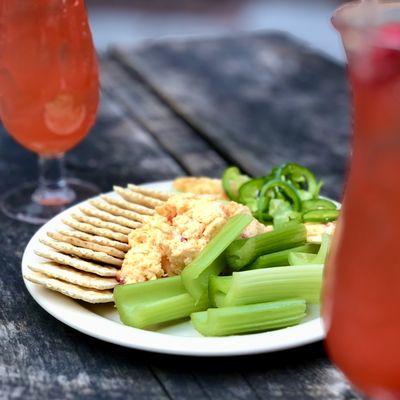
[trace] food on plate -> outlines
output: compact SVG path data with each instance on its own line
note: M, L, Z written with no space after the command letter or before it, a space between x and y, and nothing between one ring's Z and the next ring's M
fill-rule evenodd
M107 222L120 225L129 229L135 229L140 226L141 226L141 222L135 221L131 221L133 220L120 216L116 216L107 212L105 212L94 207L82 206L79 209L82 213L90 217L95 217Z
M319 193L322 186L322 181L318 181L313 173L307 168L294 163L287 163L272 168L266 175L252 179L243 173L236 167L230 167L225 170L222 179L225 192L230 199L246 205L250 208L257 219L265 223L273 223L275 226L289 221L326 223L334 221L338 218L339 212L335 203L329 200L320 197Z
M118 186L114 186L114 191L118 194L124 199L128 202L141 205L146 207L153 208L163 204L162 200L150 196L144 195L134 190L135 189L123 188Z
M149 281L144 283L139 283L117 286L114 291L114 298L121 320L124 324L138 328L142 328L179 319L190 316L191 313L206 309L208 304L208 299L204 298L198 302L192 296L187 293L179 276Z
M52 261L61 265L66 265L75 268L75 269L95 274L96 275L107 277L115 277L117 274L117 267L110 265L104 265L101 263L90 261L84 259L71 256L60 251L56 251L50 248L43 246L43 247L34 249L35 254L43 258L43 259Z
M120 208L122 210L129 210L135 212L139 214L148 215L153 215L154 213L154 209L141 205L142 204L133 203L124 199L124 198L111 195L101 195L100 198L102 200L113 206Z
M289 265L289 255L295 252L303 254L311 253L312 257L318 252L319 245L312 243L308 243L301 246L290 248L283 250L260 256L252 263L248 267L248 269L254 269Z
M299 246L305 244L307 239L307 232L304 225L295 222L291 222L284 225L279 226L273 230L250 238L236 240L226 249L225 257L227 265L233 270L240 270L252 264L258 257L271 253Z
M219 200L213 196L188 194L178 194L171 197L162 205L155 208L155 214L139 228L131 232L129 236L130 249L125 257L123 265L117 276L121 283L130 283L141 282L166 276L178 275L203 249L206 245L218 232L230 217L239 214L252 214L247 207L237 203ZM265 226L253 218L251 223L243 232L244 237L253 236L266 230Z
M206 194L215 195L222 199L228 199L225 193L220 179L216 179L205 177L181 177L174 180L173 186L178 192L198 194Z
M51 278L43 274L30 270L24 273L24 278L30 281L44 286L51 290L59 292L69 297L91 303L107 303L113 301L113 294L112 290L99 290L86 288L75 284L68 283L62 280Z
M231 243L248 229L250 225L254 223L251 216L246 214L237 214L229 219L214 237L191 263L182 271L181 278L183 284L185 288L196 301L200 301L205 295L208 299L208 282L210 277L214 275L219 275L223 270L225 266L225 260L224 251L228 248Z
M309 265L299 265L295 267L286 266L236 272L229 276L222 277L214 276L210 278L210 294L211 302L218 307L232 306L261 303L292 298L298 298L303 299L310 304L319 304L323 273L323 264L311 264Z
M92 250L97 252L101 252L122 260L124 259L125 253L117 248L108 246L91 241L83 240L79 237L73 236L73 231L68 232L67 234L63 233L65 231L59 231L57 232L47 232L47 236L56 241L60 243L70 244L76 247L86 249Z
M94 200L89 200L79 213L72 212L63 220L65 227L60 227L57 231L49 232L39 239L41 245L34 250L38 257L37 262L30 264L23 276L28 280L45 286L52 290L60 292L70 297L92 303L114 302L111 290L117 283L115 277L129 248L127 235L121 232L121 228L132 230L133 226L128 220L134 222L134 226L139 226L146 218L154 213L153 209L141 203L153 204L154 196L161 198L168 198L170 194L162 195L154 191L145 190L140 192L138 197L141 204L134 203L124 199L116 193L102 196ZM129 191L135 195L137 189L134 185Z
M156 199L160 199L158 200L165 201L167 200L174 194L163 191L160 191L148 188L144 186L139 186L132 184L128 184L127 187L130 190L134 192L139 193L146 197L150 197Z
M206 311L198 312L194 312L191 316L193 327L205 336L223 336L247 333L253 333L265 331L273 329L283 328L299 324L306 315L306 301L299 299L291 299L287 300L247 305L218 308L210 308Z
M32 263L24 274L25 278L76 299L92 303L115 302L121 320L124 324L143 329L189 317L195 329L205 336L218 336L256 332L287 327L301 322L306 314L306 305L318 303L325 261L339 211L335 203L318 195L322 184L308 168L292 163L275 167L264 176L253 179L243 173L236 167L229 167L224 173L222 181L204 177L186 177L177 179L173 186L182 193L162 192L130 184L125 188L116 186L113 193L89 200L62 218L64 226L41 237L35 252L38 256L38 263Z
M33 271L47 276L51 278L58 279L68 283L75 284L82 287L96 289L100 290L113 289L118 283L115 278L110 278L99 276L85 272L76 270L77 269L65 266L56 263L46 262L39 264L29 265L29 269Z
M117 266L122 266L123 260L119 258L113 257L106 253L75 246L68 243L62 242L57 241L50 238L42 238L38 240L43 244L56 250L67 254L85 259L97 261L103 263L109 264Z

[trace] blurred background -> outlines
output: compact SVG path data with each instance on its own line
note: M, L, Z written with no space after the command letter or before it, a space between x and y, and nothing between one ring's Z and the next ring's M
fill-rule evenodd
M273 29L286 32L294 35L338 61L343 61L344 57L338 37L329 21L333 11L342 2L338 0L86 0L89 13L92 31L97 48L101 51L116 43L120 45L130 44L147 39L155 39L163 37L173 37L203 35L221 35L234 32Z

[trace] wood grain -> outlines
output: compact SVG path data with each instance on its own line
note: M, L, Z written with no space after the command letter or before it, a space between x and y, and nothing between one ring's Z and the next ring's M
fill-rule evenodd
M228 160L236 162L246 171L254 175L262 174L275 164L290 161L302 163L316 171L326 182L326 194L339 198L345 172L348 143L348 95L343 68L284 35L260 33L256 35L242 35L218 39L167 40L135 47L128 51L114 50L113 54L126 68L130 69L148 83L172 109L211 142Z

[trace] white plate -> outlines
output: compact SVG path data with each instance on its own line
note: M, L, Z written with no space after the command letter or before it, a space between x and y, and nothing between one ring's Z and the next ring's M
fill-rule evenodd
M297 326L264 333L216 338L203 337L191 327L190 322L186 321L164 327L156 331L148 331L129 327L121 324L117 313L112 304L100 305L90 305L72 299L25 280L25 284L29 292L39 305L58 320L79 331L99 339L126 347L155 352L179 355L202 356L227 356L242 355L271 352L300 346L323 339L324 333L318 307L310 307L304 321ZM38 239L48 231L58 228L61 224L61 218L78 206L74 206L55 217L37 231L28 244L25 250L22 261L22 271L26 270L29 263L36 263L38 259L33 250L39 243ZM159 182L145 185L158 190L172 190L171 182Z

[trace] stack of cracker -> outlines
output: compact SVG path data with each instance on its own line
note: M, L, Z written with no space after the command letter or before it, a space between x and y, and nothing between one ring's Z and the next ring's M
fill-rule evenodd
M118 270L122 265L124 257L129 248L128 241L128 236L130 232L138 227L154 214L154 209L168 199L169 194L129 184L126 188L114 187L114 193L100 196L86 202L76 212L76 208L62 219L63 226L56 231L51 231L39 239L40 244L34 251L40 258L37 263L28 265L29 270L24 273L24 278L70 297L92 303L102 303L113 302L113 294L112 290L118 283L115 277Z

